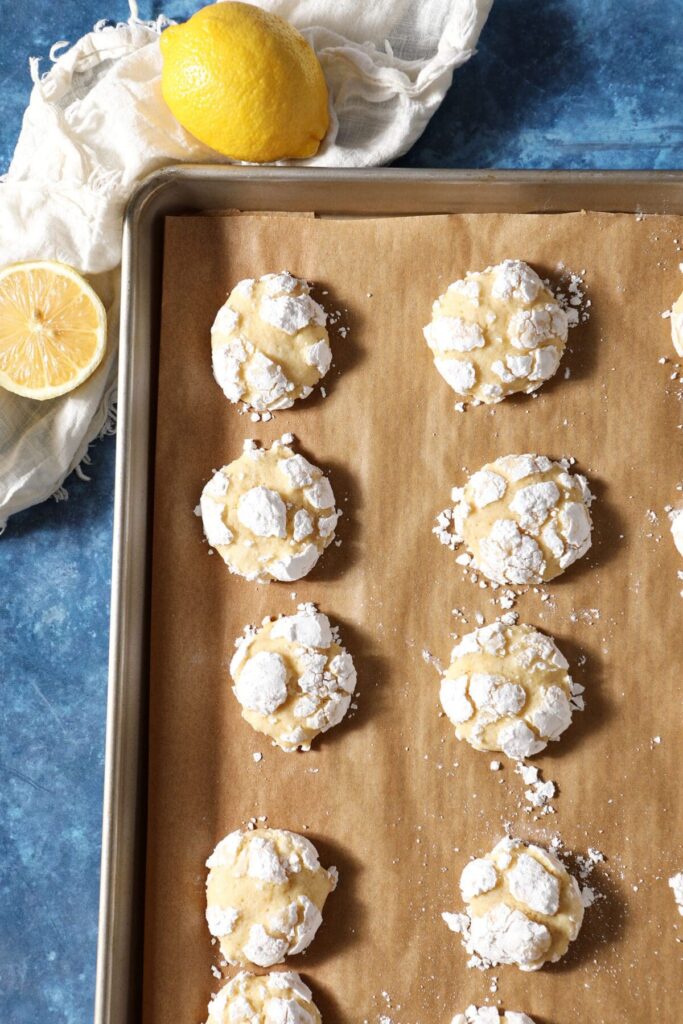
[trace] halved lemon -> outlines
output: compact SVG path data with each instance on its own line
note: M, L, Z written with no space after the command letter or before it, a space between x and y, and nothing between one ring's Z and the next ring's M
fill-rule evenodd
M49 399L70 392L90 376L102 360L106 346L106 313L102 302L88 283L72 267L53 261L36 261L12 264L0 271L0 386L16 394L39 400Z

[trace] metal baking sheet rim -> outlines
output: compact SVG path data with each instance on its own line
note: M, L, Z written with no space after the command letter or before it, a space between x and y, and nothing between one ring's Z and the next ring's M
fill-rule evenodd
M154 438L154 396L150 387L154 377L161 279L163 221L166 215L231 209L303 211L346 216L399 215L462 212L569 212L583 209L640 213L683 213L683 172L461 171L384 169L362 170L180 165L154 173L139 186L128 206L124 220L115 499L99 923L94 1024L131 1024L140 1017L146 784L145 766L148 590L150 580L151 460Z

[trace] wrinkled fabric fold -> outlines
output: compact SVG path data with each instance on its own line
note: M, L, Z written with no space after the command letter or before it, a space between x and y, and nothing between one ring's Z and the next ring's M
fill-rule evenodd
M65 51L62 40L51 48L54 65L41 77L39 60L29 62L34 85L11 166L0 187L0 257L3 264L24 259L53 259L66 262L88 276L103 298L109 314L108 353L98 371L72 394L43 403L1 392L0 401L0 529L12 515L55 494L101 432L113 429L117 370L118 290L122 219L126 203L138 183L155 170L175 162L229 162L190 136L175 120L161 98L159 34L168 22L163 16L152 23L139 20L134 2L129 22L109 27L102 23ZM281 14L301 30L318 54L329 85L332 111L331 129L316 156L301 163L311 166L366 167L390 162L411 147L443 99L455 69L471 56L493 0L375 0L374 4L339 3L334 0L254 0L262 8Z

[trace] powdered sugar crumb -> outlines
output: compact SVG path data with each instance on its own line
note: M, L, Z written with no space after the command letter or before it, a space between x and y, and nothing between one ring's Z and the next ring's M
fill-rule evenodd
M432 664L441 675L444 671L443 665L439 658L432 654L429 650L425 648L421 651L421 656L424 662L428 664Z

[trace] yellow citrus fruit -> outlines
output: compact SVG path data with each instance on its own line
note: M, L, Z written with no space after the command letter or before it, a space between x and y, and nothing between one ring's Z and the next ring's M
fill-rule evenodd
M306 40L282 18L242 2L223 2L204 7L183 24L167 27L160 39L163 60L162 93L175 118L197 139L219 152L234 159L255 162L314 156L329 126L328 95L325 79L318 59Z
M101 301L87 282L69 266L52 261L14 263L0 271L0 386L14 393L40 400L52 398L71 391L89 377L102 360L106 345L106 313Z

